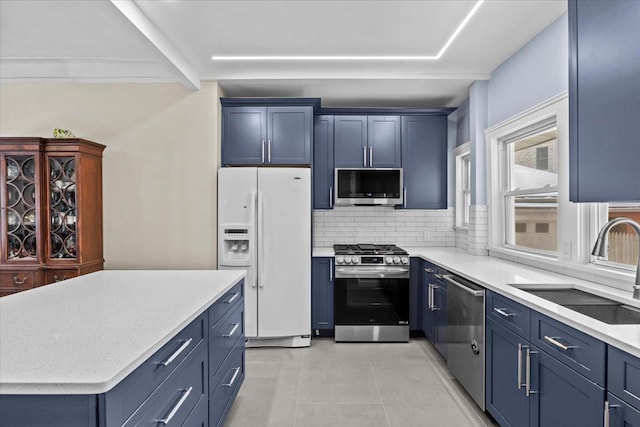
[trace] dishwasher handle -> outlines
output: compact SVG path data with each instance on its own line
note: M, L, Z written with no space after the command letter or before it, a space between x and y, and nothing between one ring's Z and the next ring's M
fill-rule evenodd
M484 294L484 290L479 290L473 289L453 279L453 276L449 275L443 275L444 279L449 283L457 287L466 292L471 294L476 297L483 297L485 293Z

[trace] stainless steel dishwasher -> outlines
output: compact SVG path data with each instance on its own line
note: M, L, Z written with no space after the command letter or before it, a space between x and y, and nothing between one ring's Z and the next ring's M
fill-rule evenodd
M459 276L449 275L444 276L447 283L447 360L449 371L459 382L484 412L485 408L485 289Z

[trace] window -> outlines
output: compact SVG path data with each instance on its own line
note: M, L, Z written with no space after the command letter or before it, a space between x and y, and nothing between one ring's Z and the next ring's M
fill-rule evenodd
M606 260L593 257L593 261L600 264L607 264L612 267L629 268L633 268L637 265L639 245L639 237L630 225L623 224L612 227L608 235L608 256ZM600 204L596 210L595 214L596 218L595 224L594 235L590 242L595 242L597 233L606 222L618 217L626 217L640 223L640 203L610 203L608 204Z
M508 135L500 140L502 154L500 162L503 178L501 197L504 209L504 244L529 250L556 253L558 245L557 227L558 217L558 184L557 167L549 162L557 148L557 130L554 121L547 120ZM516 232L516 223L532 223L527 232ZM540 153L544 153L544 170L540 170L541 160Z
M456 158L455 162L456 172L456 226L464 228L469 227L469 214L471 203L471 167L470 144L468 142L456 148L454 151Z

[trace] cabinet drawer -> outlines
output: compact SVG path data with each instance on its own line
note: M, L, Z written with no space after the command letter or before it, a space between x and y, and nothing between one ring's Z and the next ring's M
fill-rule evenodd
M105 398L107 408L116 412L108 414L120 424L130 416L138 407L181 363L205 338L207 330L207 314L203 313L155 353L113 389L106 394ZM204 349L205 354L207 345L203 345Z
M531 343L537 346L589 379L601 386L605 387L605 368L606 346L603 342L586 334L532 310L531 317Z
M57 282L78 276L78 269L57 269L55 270L46 270L46 284L56 283Z
M210 332L210 340L209 344L210 356L210 375L215 376L223 363L240 338L244 342L244 306L242 298L234 307L231 312L216 324Z
M612 346L608 346L608 380L607 389L611 392L640 411L640 359Z
M8 294L25 290L38 286L37 279L37 274L31 271L4 271L0 273L0 293L4 293Z
M486 306L487 316L495 320L500 324L524 338L528 340L530 336L530 309L516 302L490 291L486 292Z
M236 302L244 296L244 280L242 280L230 289L215 303L212 306L209 310L209 318L210 326L212 327L231 309L235 302Z
M160 425L173 426L182 426L197 404L202 398L207 399L207 390L204 378L207 378L207 352L205 343L200 343L195 350L172 374L135 413L133 417L124 424L124 426L156 426Z
M210 413L209 420L210 426L215 426L222 425L224 417L228 411L236 394L244 379L245 372L244 347L244 342L238 340L238 342L216 376L211 378L209 389L210 403Z

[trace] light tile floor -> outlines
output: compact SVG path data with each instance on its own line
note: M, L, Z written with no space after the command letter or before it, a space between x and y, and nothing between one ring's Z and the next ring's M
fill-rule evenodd
M354 427L491 426L495 425L473 402L456 381L450 377L444 360L430 343L424 339L417 338L406 344L369 343L365 344L336 343L331 339L313 339L311 347L302 349L264 348L246 350L246 379L226 420L225 427Z

